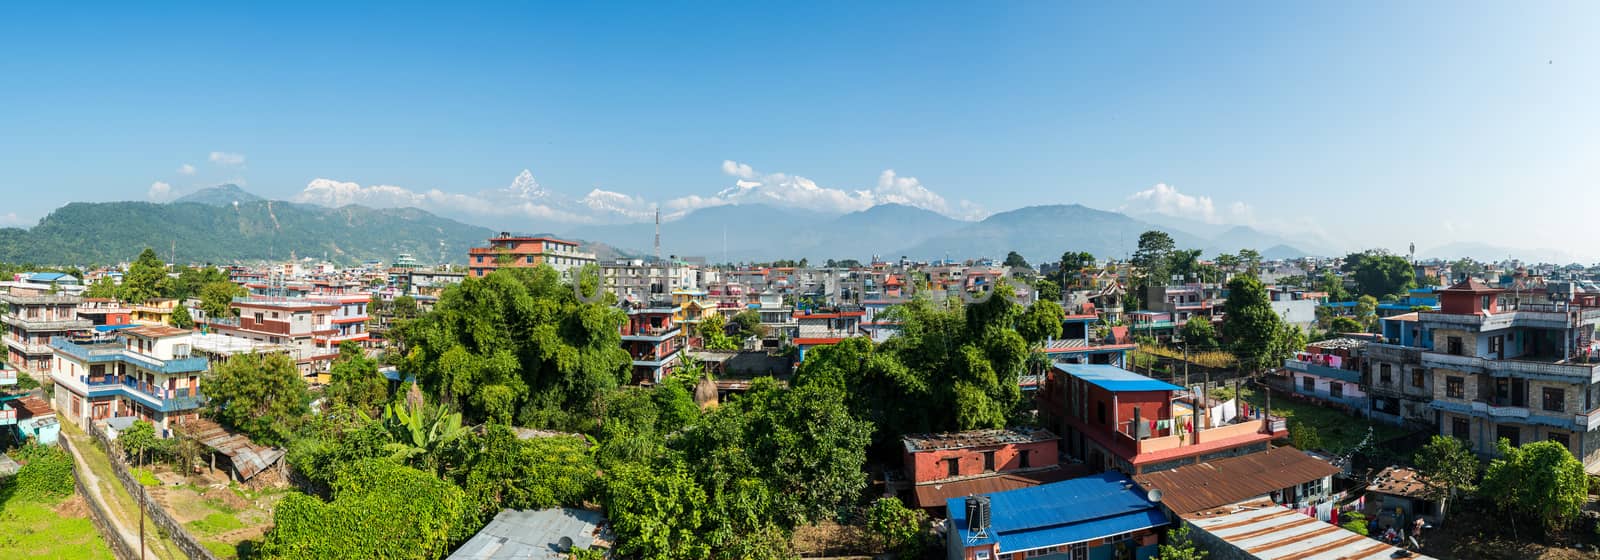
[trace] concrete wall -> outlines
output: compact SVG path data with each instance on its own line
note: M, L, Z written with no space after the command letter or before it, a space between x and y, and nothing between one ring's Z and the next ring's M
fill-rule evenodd
M957 459L960 477L974 476L992 472L1014 471L1025 468L1038 468L1056 464L1059 448L1057 440L1039 442L945 450L933 450L915 453L906 453L904 459L909 474L914 483L925 483L949 478L947 460ZM995 471L984 471L984 452L993 452L995 456ZM1023 468L1022 457L1024 452L1028 453L1029 465Z

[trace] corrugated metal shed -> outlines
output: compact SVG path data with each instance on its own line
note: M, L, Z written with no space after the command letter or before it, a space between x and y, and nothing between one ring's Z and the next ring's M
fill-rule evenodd
M1244 553L1245 557L1260 560L1386 560L1392 558L1398 548L1266 501L1250 503L1245 507L1183 515L1183 519L1205 535L1198 537L1203 542L1214 538ZM1432 560L1425 556L1413 555L1411 559Z
M1149 391L1180 391L1184 388L1114 366L1101 364L1056 364L1056 369L1112 392Z
M454 560L566 559L568 555L561 550L561 539L565 536L576 547L588 548L609 547L611 538L605 527L605 518L600 512L568 508L556 508L535 511L523 510L503 510L492 521L447 558Z
M286 453L283 448L260 446L255 444L243 435L232 432L212 421L203 419L190 419L179 425L178 430L209 448L228 457L240 479L247 480L277 463Z
M1292 447L1278 447L1267 451L1184 466L1169 470L1135 476L1134 480L1146 490L1159 489L1163 492L1162 502L1175 513L1180 515L1232 504L1267 495L1271 492L1338 474L1339 468Z
M1428 495L1428 488L1426 479L1414 470L1396 466L1392 466L1381 471L1367 488L1367 491L1403 497L1427 499Z

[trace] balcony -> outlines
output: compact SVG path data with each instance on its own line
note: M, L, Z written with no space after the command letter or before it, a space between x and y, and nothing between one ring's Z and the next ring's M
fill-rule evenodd
M108 375L103 377L93 378L86 376L79 376L78 381L88 389L88 396L121 395L136 399L147 406L165 412L171 412L195 409L204 404L205 399L196 388L170 389L141 381L131 376Z
M17 422L17 412L15 409L5 405L4 403L0 403L0 426L15 425Z
M1425 349L1418 347L1409 347L1396 344L1378 343L1369 343L1366 347L1366 357L1372 360L1403 364L1413 364L1420 363L1421 353Z
M1472 412L1498 419L1513 419L1526 420L1530 415L1530 410L1524 406L1518 406L1504 400L1478 399L1470 403Z
M8 369L0 369L0 386L8 386L17 384L18 380L18 374L16 370L7 368Z
M1361 372L1352 370L1347 370L1304 362L1292 359L1287 359L1284 365L1286 369L1320 377L1339 380L1346 383L1359 384Z
M1483 373L1498 377L1516 376L1560 381L1589 383L1600 379L1600 364L1587 364L1511 359L1492 360L1473 356L1454 355L1436 352L1421 352L1421 361L1424 366L1438 367L1470 373Z
M25 339L20 339L7 334L2 337L6 345L23 354L30 355L49 355L52 351L49 345L29 342Z
M1117 432L1119 440L1125 444L1131 444L1137 454L1155 453L1175 450L1185 447L1197 447L1246 436L1259 435L1266 439L1287 436L1287 419L1278 417L1271 417L1266 420L1259 418L1238 418L1231 423L1188 432L1176 427L1159 431L1167 435L1135 440L1123 429Z
M632 356L632 366L656 368L667 364L676 359L681 349L675 349L663 355L650 353L636 354Z
M51 342L51 347L60 352L88 364L99 363L126 363L155 373L170 374L185 374L207 371L209 364L208 359L201 357L189 357L163 360L131 351L118 344L79 344L61 337L54 337Z
M17 327L26 331L58 331L79 330L92 328L93 324L88 320L75 318L70 319L56 318L29 318L14 314L8 314L0 317L0 322Z
M643 327L634 329L624 328L621 336L622 340L659 342L677 336L680 332L680 328L675 325L668 327Z

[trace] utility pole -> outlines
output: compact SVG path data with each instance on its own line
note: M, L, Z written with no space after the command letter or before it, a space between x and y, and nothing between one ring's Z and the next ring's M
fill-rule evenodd
M140 501L139 542L140 546L140 560L144 560L145 556L146 543L145 530L145 510L147 506L146 501L147 493L141 486ZM143 445L140 448L140 456L142 457L144 450Z

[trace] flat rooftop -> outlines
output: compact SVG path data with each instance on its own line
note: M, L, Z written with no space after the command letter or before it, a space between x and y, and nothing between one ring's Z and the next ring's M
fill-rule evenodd
M1049 430L1041 428L1006 428L932 434L912 434L903 437L903 442L907 451L912 453L939 450L945 450L1029 443L1058 440L1058 436Z
M1112 392L1161 391L1183 391L1181 387L1111 365L1097 364L1069 364L1059 363L1054 366L1058 370Z

